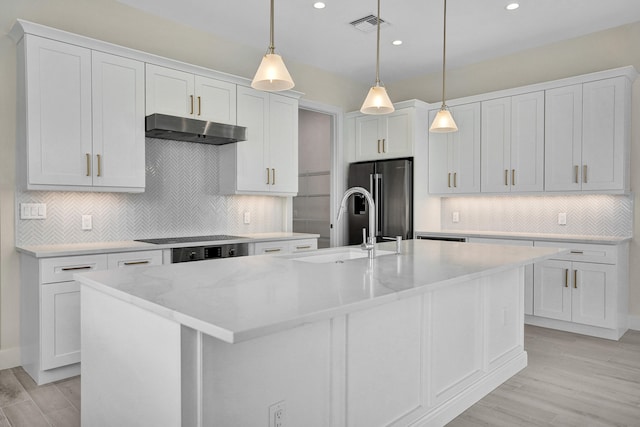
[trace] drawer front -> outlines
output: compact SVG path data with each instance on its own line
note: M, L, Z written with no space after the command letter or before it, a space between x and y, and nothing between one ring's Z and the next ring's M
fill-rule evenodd
M76 256L53 258L45 258L40 260L40 280L42 284L69 281L73 281L73 274L77 273L94 271L107 269L107 256L104 254L92 255Z
M573 261L609 264L617 264L617 246L613 245L584 244L580 243L549 242L539 241L535 241L534 246L539 247L546 247L565 248L570 250L570 253L562 255L554 256L554 259L568 260Z
M289 253L289 242L285 241L276 241L272 242L259 242L255 243L254 255L267 254L282 254Z
M312 250L317 250L317 239L304 239L302 240L297 240L289 242L290 251L291 253L302 252Z
M141 251L118 253L111 253L107 255L108 263L108 269L113 269L139 266L162 265L162 250L152 250L150 251Z

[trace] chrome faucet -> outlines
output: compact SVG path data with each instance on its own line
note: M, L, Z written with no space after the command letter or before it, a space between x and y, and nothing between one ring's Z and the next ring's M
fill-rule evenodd
M347 199L352 195L358 193L365 197L369 206L369 238L366 237L366 231L363 227L363 241L360 247L363 250L367 250L369 259L375 258L375 245L376 241L375 232L375 218L376 212L375 203L369 191L362 187L351 187L344 194L339 209L337 219L338 224L346 207Z

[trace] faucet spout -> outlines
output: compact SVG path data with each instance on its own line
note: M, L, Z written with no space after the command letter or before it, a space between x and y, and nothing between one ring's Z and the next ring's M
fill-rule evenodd
M362 187L350 187L344 194L339 209L337 219L338 224L346 208L346 203L349 197L354 194L361 194L367 201L369 208L369 237L365 239L366 234L363 229L363 241L361 248L368 251L368 257L371 259L375 258L375 245L376 241L375 232L375 218L376 212L375 203L371 194L369 191Z

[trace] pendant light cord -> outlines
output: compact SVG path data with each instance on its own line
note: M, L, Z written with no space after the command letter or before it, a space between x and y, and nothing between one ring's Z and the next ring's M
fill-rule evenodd
M442 64L443 62L442 81L442 108L446 107L445 106L445 75L446 53L446 18L447 0L444 0L444 14L443 37L443 59Z
M274 0L271 0L270 5L270 44L268 50L269 54L274 54L275 50L274 41Z
M377 22L377 44L376 65L376 86L380 86L379 71L379 67L380 45L380 0L378 0Z

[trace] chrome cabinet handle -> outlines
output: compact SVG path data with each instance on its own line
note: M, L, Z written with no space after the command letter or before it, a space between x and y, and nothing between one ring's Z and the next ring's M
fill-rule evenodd
M64 267L60 269L63 271L70 271L83 270L92 269L92 266L78 266L74 267Z
M143 260L145 261L134 261L124 262L125 267L126 266L137 265L147 264L151 261L147 260Z

